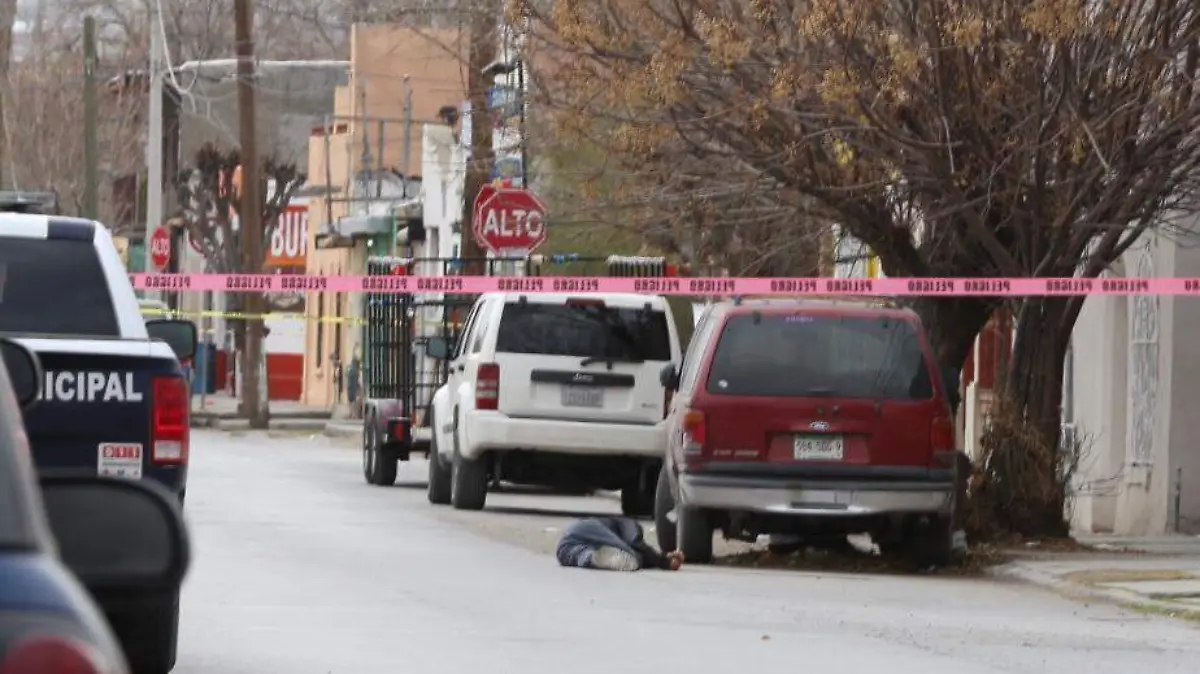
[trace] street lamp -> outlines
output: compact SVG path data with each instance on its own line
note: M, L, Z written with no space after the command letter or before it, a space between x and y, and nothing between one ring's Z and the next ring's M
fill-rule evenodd
M528 188L527 173L527 155L525 85L523 60L518 59L512 60L494 60L482 69L482 74L489 77L494 78L516 72L517 76L518 101L519 105L518 117L520 138L520 174L522 188Z

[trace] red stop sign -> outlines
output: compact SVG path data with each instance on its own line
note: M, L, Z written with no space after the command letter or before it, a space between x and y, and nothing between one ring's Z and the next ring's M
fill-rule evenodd
M169 229L165 227L159 227L153 233L150 240L151 261L154 267L161 271L168 265L171 254L171 238Z
M497 255L508 253L528 254L545 242L547 234L545 222L546 208L537 196L528 190L517 188L500 188L480 206L474 228L475 239L480 246Z

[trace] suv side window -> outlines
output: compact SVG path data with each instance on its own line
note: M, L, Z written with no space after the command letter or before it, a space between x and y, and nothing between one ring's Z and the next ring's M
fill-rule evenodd
M699 365L698 360L712 331L714 322L711 311L706 311L695 330L681 365L681 372L680 391L688 391L694 386L698 377Z
M488 312L491 302L487 302L481 306L479 314L476 318L472 339L471 353L479 353L482 349L484 338L488 330Z
M482 308L486 302L481 301L473 307L466 320L459 338L456 342L453 353L450 359L456 360L464 353L466 344L472 336L476 320Z

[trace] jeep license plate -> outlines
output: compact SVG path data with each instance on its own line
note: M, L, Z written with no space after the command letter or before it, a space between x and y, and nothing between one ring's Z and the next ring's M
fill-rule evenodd
M603 389L598 387L576 386L564 386L562 389L562 405L568 407L579 407L598 408L602 407L603 397Z
M799 460L842 460L844 451L843 437L839 435L795 435L794 440L794 459Z

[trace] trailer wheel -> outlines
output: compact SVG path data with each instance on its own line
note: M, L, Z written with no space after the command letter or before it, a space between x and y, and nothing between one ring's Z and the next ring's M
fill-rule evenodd
M373 449L375 432L375 418L374 411L370 410L364 415L362 431L362 466L364 479L369 484L373 484L372 476L374 472L374 458L375 454Z
M451 503L452 489L452 469L444 464L438 452L437 427L435 418L431 412L429 416L429 426L431 430L430 448L428 454L428 483L427 496L430 503L437 505L445 505Z
M397 476L398 464L398 453L381 442L379 435L376 417L373 412L364 421L364 460L364 473L368 484L379 486L390 486L394 484Z

